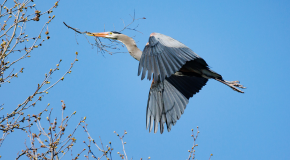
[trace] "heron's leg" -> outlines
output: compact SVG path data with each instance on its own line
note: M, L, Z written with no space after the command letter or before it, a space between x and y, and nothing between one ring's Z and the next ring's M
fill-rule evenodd
M215 80L216 80L230 87L234 90L241 93L245 93L244 92L237 88L235 87L238 87L243 89L247 88L242 85L238 83L240 82L238 81L227 81L215 78Z
M233 85L233 86L245 89L247 87L245 87L242 85L241 85L239 81L229 81L223 80L228 84Z

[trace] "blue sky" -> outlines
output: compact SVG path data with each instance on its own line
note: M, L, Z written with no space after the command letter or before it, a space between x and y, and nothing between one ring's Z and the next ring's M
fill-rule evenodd
M126 152L130 158L137 159L151 157L151 159L186 159L193 142L191 136L191 129L199 126L200 132L197 142L196 155L197 159L208 159L209 155L213 154L212 160L227 159L288 159L290 147L289 133L290 129L289 77L290 59L290 2L282 0L277 1L261 0L229 1L225 0L213 1L151 1L114 1L110 0L70 1L60 0L59 7L52 12L56 17L49 27L51 39L32 52L31 58L19 62L16 67L25 67L24 73L10 83L2 86L1 103L5 104L5 110L0 113L10 112L9 108L21 103L36 87L43 79L45 74L50 68L54 68L59 59L63 60L59 72L53 76L52 81L57 80L69 67L75 56L75 51L79 52L79 60L65 80L52 89L38 105L40 111L48 102L54 108L54 116L60 116L61 100L65 101L67 106L66 115L78 111L70 123L71 130L82 117L86 116L90 135L96 139L100 136L106 145L111 140L116 152L121 152L121 143L112 131L122 133L125 129L128 133L125 138L126 143ZM102 32L105 24L106 31L114 30L118 31L123 28L122 18L126 24L131 22L130 14L134 13L135 9L136 18L146 17L146 20L140 20L134 23L132 27L139 25L138 30L144 34L127 30L122 33L135 37L138 47L142 50L148 40L150 33L157 32L173 37L186 45L206 60L213 70L219 73L227 80L240 80L241 84L247 87L244 94L237 93L221 83L211 80L207 84L200 92L191 98L183 115L171 131L160 134L148 133L145 127L145 116L149 89L151 82L144 80L137 76L138 62L127 53L120 53L112 55L98 53L96 48L92 48L84 36L75 35L73 31L65 27L62 22L85 31L96 32ZM25 134L19 131L7 137L0 151L3 159L13 159L18 151L25 148L24 144ZM85 148L82 142L87 137L81 128L76 134L77 143L75 151ZM44 10L53 5L54 1L36 2L37 9ZM29 32L33 33L34 29L38 30L39 25L35 25ZM88 37L90 42L94 42L93 37ZM126 47L120 50L126 52ZM37 113L37 108L32 111Z

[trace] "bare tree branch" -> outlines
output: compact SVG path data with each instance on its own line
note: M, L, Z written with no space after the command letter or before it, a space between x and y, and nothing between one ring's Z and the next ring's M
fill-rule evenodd
M87 32L89 34L92 32L84 31L83 32L76 28L74 28L68 25L64 22L63 22L65 26L72 30L76 33L84 35L88 41L89 44L93 46L92 47L96 46L97 48L97 52L99 52L103 54L107 53L111 55L117 53L127 53L125 52L119 52L115 50L120 50L121 47L124 47L124 45L120 42L116 40L110 39L101 39L97 37L93 37L95 38L95 44L90 43L86 36ZM127 28L130 26L136 21L142 19L146 19L145 17L141 18L135 18L135 13L134 11L134 16L131 16L132 20L127 26L122 18L121 20L122 20L124 26L124 28L117 32L121 32L125 30L130 30L138 32L144 34L136 29L140 25L138 25L134 28ZM105 30L105 24L104 26L104 32ZM101 41L103 40L104 42Z

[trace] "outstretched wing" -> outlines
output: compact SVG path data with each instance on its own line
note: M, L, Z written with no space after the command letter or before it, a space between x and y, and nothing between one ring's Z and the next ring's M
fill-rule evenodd
M191 97L195 94L200 91L202 87L206 84L207 80L208 79L200 77L196 77L178 76L173 75L166 79L162 82L156 83L152 83L149 93L146 116L146 128L151 132L154 124L154 133L156 133L158 129L158 123L160 123L160 133L162 134L164 130L164 123L166 123L168 132L171 130L171 126L174 125L184 112L184 108L185 109L190 97Z
M200 57L189 48L180 42L168 36L158 33L152 33L149 39L149 45L146 45L144 49L139 63L138 74L139 76L142 73L141 79L144 80L147 71L147 79L151 80L152 73L155 81L159 81L163 82L166 77L169 77L176 72L188 61L193 60Z

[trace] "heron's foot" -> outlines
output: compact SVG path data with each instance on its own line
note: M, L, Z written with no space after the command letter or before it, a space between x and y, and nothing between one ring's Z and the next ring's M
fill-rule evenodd
M246 89L244 88L247 88L242 85L238 83L240 82L238 81L228 81L215 78L215 80L216 80L228 86L234 90L241 93L245 93L239 89L238 88Z
M245 87L242 85L241 85L239 81L224 81L229 85L235 87L237 87L245 89L247 87Z

